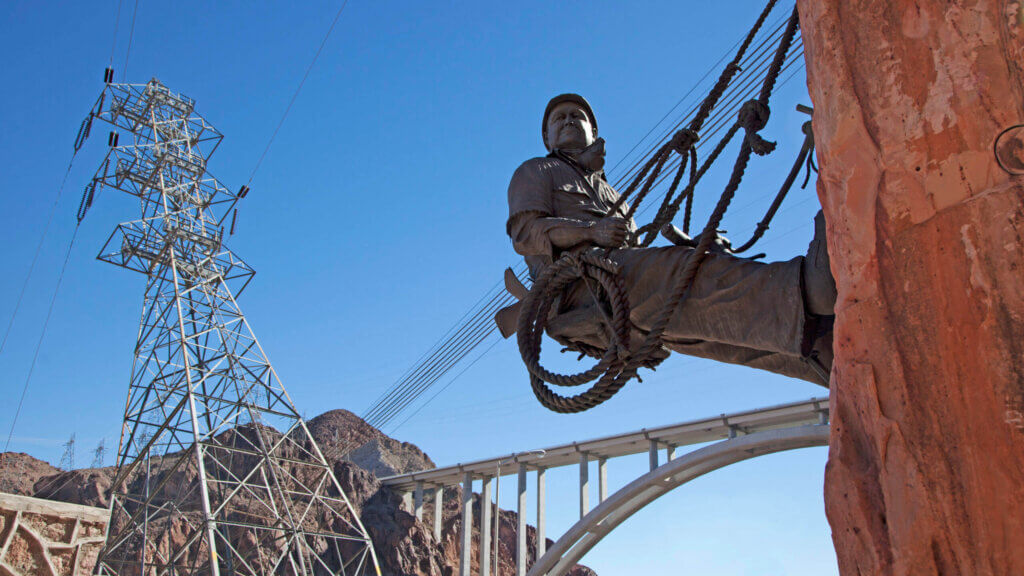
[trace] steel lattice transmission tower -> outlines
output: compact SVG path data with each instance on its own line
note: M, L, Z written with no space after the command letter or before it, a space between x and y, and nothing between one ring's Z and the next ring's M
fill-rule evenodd
M83 206L87 208L96 190L106 186L139 198L141 219L119 225L99 255L100 259L146 275L146 291L117 458L119 467L112 491L111 522L96 573L114 575L261 575L380 574L371 541L325 459L283 387L235 300L255 272L223 245L224 225L245 190L235 195L207 173L207 161L223 136L194 111L194 101L153 80L146 84L108 84L91 114L128 134L133 142L117 145L116 131L110 134L111 149L87 190Z

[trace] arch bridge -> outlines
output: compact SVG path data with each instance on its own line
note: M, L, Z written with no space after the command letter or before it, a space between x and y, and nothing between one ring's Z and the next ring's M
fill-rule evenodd
M462 485L462 526L473 526L473 482L481 482L481 502L490 503L492 487L503 476L517 475L517 529L516 576L561 576L601 539L631 515L670 490L711 471L758 456L794 449L827 445L829 429L828 398L815 398L796 402L561 445L383 478L382 483L413 498L416 517L422 520L425 495L433 493L435 539L441 539L441 509L444 489ZM546 509L545 471L564 466L579 466L579 520L547 550L545 527ZM650 470L609 496L607 478L608 460L648 452ZM535 558L528 558L526 518L528 475L531 470L535 472L537 548ZM491 556L491 506L483 505L481 509L480 576L490 576ZM459 576L470 576L472 530L461 531ZM597 464L598 503L590 509L590 471L594 460ZM677 454L679 448L707 444L684 454Z

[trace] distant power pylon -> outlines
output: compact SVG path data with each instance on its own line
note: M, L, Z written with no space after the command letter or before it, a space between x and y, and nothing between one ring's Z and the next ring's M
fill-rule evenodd
M86 192L83 208L87 209L95 192L104 187L123 191L139 199L141 219L119 225L98 258L146 275L146 288L112 490L110 524L96 572L111 575L263 575L380 574L372 543L325 459L288 396L235 300L255 272L224 245L224 226L248 188L234 194L206 172L207 161L223 136L195 112L194 101L153 80L145 84L108 84L93 111L93 117L108 122L132 141L119 145L116 131L108 139L111 149Z
M75 443L75 435L73 432L68 441L63 444L64 450L58 468L65 471L70 471L74 469Z
M105 439L101 439L93 453L93 458L90 468L98 468L102 467L106 451L105 444Z

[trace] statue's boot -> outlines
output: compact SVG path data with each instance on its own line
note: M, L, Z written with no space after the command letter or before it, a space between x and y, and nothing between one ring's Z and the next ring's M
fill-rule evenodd
M815 232L802 266L802 276L805 310L808 324L803 348L805 358L826 376L830 373L833 359L832 340L832 329L834 322L834 310L837 294L836 285L831 271L826 239L826 227L823 212L819 210L814 219Z
M823 213L820 209L814 219L815 230L813 238L809 245L802 270L805 303L807 312L820 316L829 316L834 315L834 307L837 295L837 288L831 271L826 238L826 226Z

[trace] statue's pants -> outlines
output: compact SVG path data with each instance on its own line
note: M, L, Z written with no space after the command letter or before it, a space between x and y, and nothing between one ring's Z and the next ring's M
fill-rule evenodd
M740 258L722 253L710 253L702 264L689 294L676 309L662 336L664 346L675 352L762 369L824 385L822 374L830 369L830 348L827 364L816 370L806 358L815 343L814 326L805 312L802 268L805 260L803 255L784 262L764 263ZM609 257L619 265L630 305L631 337L630 347L636 350L667 300L693 249L683 246L614 250ZM557 340L579 342L602 349L607 347L609 333L589 291L578 281L562 298L556 315L549 320L548 333Z

